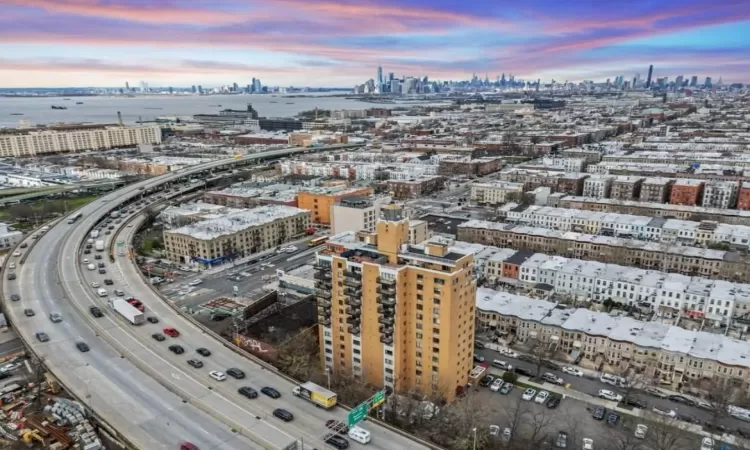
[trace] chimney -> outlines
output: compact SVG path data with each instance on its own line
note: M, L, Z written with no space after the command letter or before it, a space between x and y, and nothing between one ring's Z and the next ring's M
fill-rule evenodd
M120 111L117 112L118 122L119 126L123 126L122 116Z

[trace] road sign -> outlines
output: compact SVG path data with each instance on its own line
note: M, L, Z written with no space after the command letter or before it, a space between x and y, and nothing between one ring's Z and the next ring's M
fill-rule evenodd
M378 391L371 399L370 401L371 403L370 407L372 408L376 408L377 407L385 402L385 391Z
M348 414L347 421L347 426L352 427L362 420L367 416L369 408L369 403L366 401L351 410Z

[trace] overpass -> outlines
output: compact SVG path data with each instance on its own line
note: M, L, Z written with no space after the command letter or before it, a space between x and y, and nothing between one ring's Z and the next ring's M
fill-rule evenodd
M268 365L243 358L230 344L219 341L191 319L184 316L148 287L135 266L127 257L117 257L107 265L108 277L115 281L115 286L139 298L161 323L133 327L111 313L95 320L87 310L92 306L105 306L89 285L96 276L81 270L81 248L91 230L112 211L168 186L199 176L211 177L216 171L299 153L322 150L293 148L265 152L230 160L214 161L141 182L107 195L82 208L83 219L70 226L62 219L24 252L16 282L3 277L5 295L18 292L22 298L19 302L5 302L9 317L28 347L61 379L62 383L133 447L144 449L174 448L182 440L189 440L201 448L232 449L322 448L321 436L326 432L325 421L331 418L343 419L347 413L342 408L324 411L290 395L292 383ZM282 399L274 400L265 398L251 401L237 395L238 382L217 382L206 376L208 368L224 371L230 367L241 367L248 375L247 384L257 388L270 385L282 392ZM372 423L366 427L374 434L370 447L377 449L427 449L427 445L413 441L407 436ZM178 340L189 354L179 357L151 338L163 326L174 326L182 332ZM209 348L213 354L204 360L207 368L195 371L184 363L197 347ZM134 212L110 238L130 240L135 229L142 217ZM295 421L286 425L270 415L279 405L295 413ZM168 196L178 196L204 185L195 183L182 186ZM53 325L46 318L50 312L62 312L65 321ZM51 342L39 343L33 338L37 331L46 331ZM92 349L87 353L78 353L74 344L85 340ZM33 308L38 315L28 318L23 315L23 308Z

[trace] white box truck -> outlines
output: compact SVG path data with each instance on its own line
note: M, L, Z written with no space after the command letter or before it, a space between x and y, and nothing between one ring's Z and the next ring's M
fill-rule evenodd
M90 233L90 237L94 239L96 239L99 235L99 230L92 230Z
M102 240L97 240L95 243L95 250L99 252L104 251L104 241Z
M139 325L145 322L145 317L144 313L140 311L122 298L111 298L108 303L111 309L118 313L127 320L134 325Z

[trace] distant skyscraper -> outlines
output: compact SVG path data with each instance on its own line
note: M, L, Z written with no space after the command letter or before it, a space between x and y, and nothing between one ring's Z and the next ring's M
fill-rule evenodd
M262 87L261 82L259 78L257 79L254 78L253 80L254 86L254 92L259 93L262 91Z
M398 80L394 78L390 80L390 92L394 94L398 94L401 93L400 84L399 80Z
M198 85L197 89L199 94L202 94L203 92L202 86L200 85Z
M126 91L130 91L130 89L129 82L127 82L125 83Z
M237 92L239 88L238 83L234 82L233 85L233 91L236 92Z
M380 92L382 92L383 88L382 88L384 80L383 79L383 71L382 66L378 66L377 71L377 76L376 78L378 90Z
M681 89L684 82L683 78L685 78L681 75L675 78L675 85L676 89Z
M710 77L706 77L705 79L704 86L708 88L711 88L712 86L712 78Z
M697 76L693 76L691 77L690 86L693 87L697 86L698 81L698 77Z
M646 82L646 88L650 88L651 86L652 77L653 73L653 65L650 65Z
M195 93L197 92L196 85L192 85L191 91L193 92L191 93Z
M148 86L147 82L143 81L141 81L140 84L140 91L143 92L148 92L149 89Z

